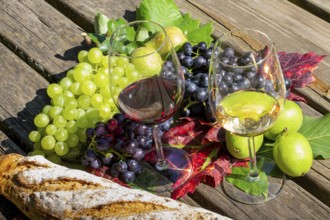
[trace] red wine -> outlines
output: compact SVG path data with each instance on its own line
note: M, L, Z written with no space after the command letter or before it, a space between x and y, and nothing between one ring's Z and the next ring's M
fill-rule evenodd
M129 118L136 121L145 123L150 124L157 122L161 122L166 120L174 114L178 107L178 102L180 102L182 94L181 95L182 90L179 89L175 80L172 80L159 77L152 77L137 81L131 84L121 91L118 97L118 106L121 112L125 114Z

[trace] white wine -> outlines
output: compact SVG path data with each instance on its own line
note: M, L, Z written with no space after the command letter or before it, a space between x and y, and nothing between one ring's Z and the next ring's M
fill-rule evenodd
M254 91L237 91L237 92L227 95L219 104L216 109L216 117L217 119L225 129L237 134L247 136L253 136L262 133L272 125L275 121L281 109L279 102L273 97L265 93Z

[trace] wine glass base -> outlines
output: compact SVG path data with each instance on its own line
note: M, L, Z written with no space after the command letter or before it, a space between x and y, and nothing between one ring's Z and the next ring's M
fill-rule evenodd
M262 157L257 157L257 163L259 174L266 175L266 180L262 178L256 178L252 180L253 184L258 184L257 181L264 181L264 183L260 183L261 185L268 184L267 190L263 191L260 195L253 195L242 190L237 187L230 182L225 178L222 182L222 188L225 194L232 199L242 203L249 204L260 204L270 200L276 197L281 191L283 187L285 180L285 174L281 171L279 169L276 165L274 161L270 159ZM233 177L230 173L227 177L231 177L233 179L239 179L242 184L251 184L251 177L240 175L242 176L237 175Z
M166 166L160 166L154 158L157 158L154 150L148 153L145 158L147 158L145 161L141 162L142 169L140 174L136 176L134 183L145 190L152 192L158 193L167 192L171 192L186 182L190 177L192 173L193 169L192 163L190 157L186 152L181 149L163 146L164 155L166 162Z

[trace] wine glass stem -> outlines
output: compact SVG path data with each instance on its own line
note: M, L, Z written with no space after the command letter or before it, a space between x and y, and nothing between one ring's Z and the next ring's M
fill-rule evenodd
M252 181L258 181L259 179L259 175L257 167L256 153L255 149L255 145L254 136L250 137L248 137L248 145L249 149L250 163L249 161L250 170L248 176L249 180Z
M161 132L158 125L154 125L153 128L153 137L156 151L157 157L157 161L156 166L155 164L157 170L163 170L167 169L167 162L166 162L163 150L163 148L161 140Z

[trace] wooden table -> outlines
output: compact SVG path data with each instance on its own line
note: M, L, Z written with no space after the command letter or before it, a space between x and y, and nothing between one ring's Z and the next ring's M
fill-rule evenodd
M79 0L1 0L0 9L0 125L0 154L5 154L13 152L24 154L32 148L32 144L28 139L28 133L34 129L33 119L49 101L46 94L45 89L49 83L58 81L76 62L77 53L85 47L81 32L93 32L93 17L99 11L111 18L123 17L127 20L134 20L134 11L139 2L138 0ZM298 6L286 0L201 0L175 0L183 12L189 12L193 17L198 18L203 22L213 21L215 28L215 37L225 30L241 27L257 28L269 34L276 43L278 51L305 53L311 51L321 55L328 55L322 62L314 73L316 80L312 85L295 91L306 98L308 104L302 104L303 111L307 115L318 117L330 112L330 69L330 46L329 1L325 0L294 1ZM282 192L277 198L261 205L247 205L235 202L226 197L220 187L214 188L201 184L194 193L182 199L186 203L205 208L236 219L329 219L330 213L330 160L315 160L312 168L308 174L303 177L290 179L286 183ZM10 219L17 215L17 211L6 199L0 198L0 219ZM311 13L306 9L312 9Z

